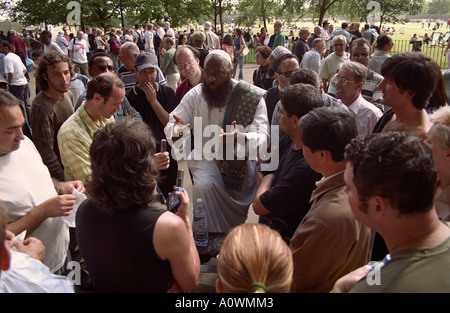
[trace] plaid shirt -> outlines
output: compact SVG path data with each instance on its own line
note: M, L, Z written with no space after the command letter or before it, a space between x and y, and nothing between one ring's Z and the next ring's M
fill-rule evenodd
M101 126L97 125L88 114L83 103L77 111L67 119L65 123L61 127L57 138L62 162L64 167L65 177L66 181L81 180L84 184L91 173L91 165L89 151L95 132L103 128L106 124L114 121L114 117L101 119Z

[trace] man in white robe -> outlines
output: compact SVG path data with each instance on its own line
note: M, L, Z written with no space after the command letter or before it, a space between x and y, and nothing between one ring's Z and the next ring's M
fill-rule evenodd
M223 127L224 117L232 91L237 86L238 82L232 79L232 63L229 55L220 50L212 50L205 60L204 75L204 82L191 89L183 98L175 110L170 113L170 119L165 128L165 133L169 143L173 146L175 154L179 152L182 140L176 142L180 129L184 131L183 138L189 138L191 130L194 134L194 148L187 158L187 164L193 178L193 199L195 206L197 199L201 198L208 211L207 219L209 232L227 232L230 228L245 222L248 212L256 191L256 183L258 148L267 147L269 135L269 126L265 102L259 89L255 90L261 94L251 123L245 130L230 132L231 127ZM222 155L218 148L222 142L224 133L237 140L237 155L244 150L247 157L245 172L240 190L234 190L226 186L218 166ZM189 144L185 144L183 153L186 157L191 148ZM254 90L255 86L249 86Z

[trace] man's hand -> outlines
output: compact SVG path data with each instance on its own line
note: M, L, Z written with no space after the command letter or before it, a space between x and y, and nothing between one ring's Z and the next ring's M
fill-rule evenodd
M184 121L179 117L175 115L173 115L173 117L175 120L176 121L174 126L173 128L173 132L172 141L175 142L181 138L182 138L186 129L190 127L190 124L185 125Z
M73 190L76 190L80 192L81 193L85 193L85 188L82 182L78 180L74 180L76 181L62 182L60 183L59 188L59 193L62 195L69 194L69 195L73 193Z
M152 105L157 101L156 95L156 91L150 82L144 82L143 84L139 84L141 90L145 93L147 101Z
M38 239L34 237L29 237L22 242L20 241L16 241L14 242L14 246L18 252L24 253L37 260L42 261L44 261L43 260L45 256L45 248L42 242Z
M367 275L371 269L371 265L365 265L361 267L337 280L333 288L333 293L346 293L350 292L353 287L354 287L356 283Z
M40 205L41 206L45 216L49 217L68 216L74 205L76 200L76 196L71 194L66 194L64 195L60 195L56 197L51 198Z
M165 170L169 168L170 161L169 154L168 152L160 152L155 154L154 153L154 158L158 172L159 171Z

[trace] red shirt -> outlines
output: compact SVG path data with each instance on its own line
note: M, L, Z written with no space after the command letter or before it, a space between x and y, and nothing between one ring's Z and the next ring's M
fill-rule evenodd
M180 101L183 97L192 87L188 80L189 79L184 79L178 86L176 90L176 96L179 102ZM203 69L202 71L202 76L200 82L201 84L203 81Z
M19 36L15 35L10 38L10 42L13 46L15 49L15 51L13 52L17 53L26 52L27 47L25 41L21 38Z

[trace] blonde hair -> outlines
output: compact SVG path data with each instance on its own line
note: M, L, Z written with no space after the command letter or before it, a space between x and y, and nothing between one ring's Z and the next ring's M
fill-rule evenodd
M291 291L293 278L293 263L291 250L278 232L263 224L255 224L247 223L234 227L226 237L221 248L217 261L217 268L218 278L223 287L226 292L264 292L283 293Z
M437 130L442 149L446 149L450 147L450 105L445 105L447 106L441 107L429 115L430 120L433 124L434 128Z

